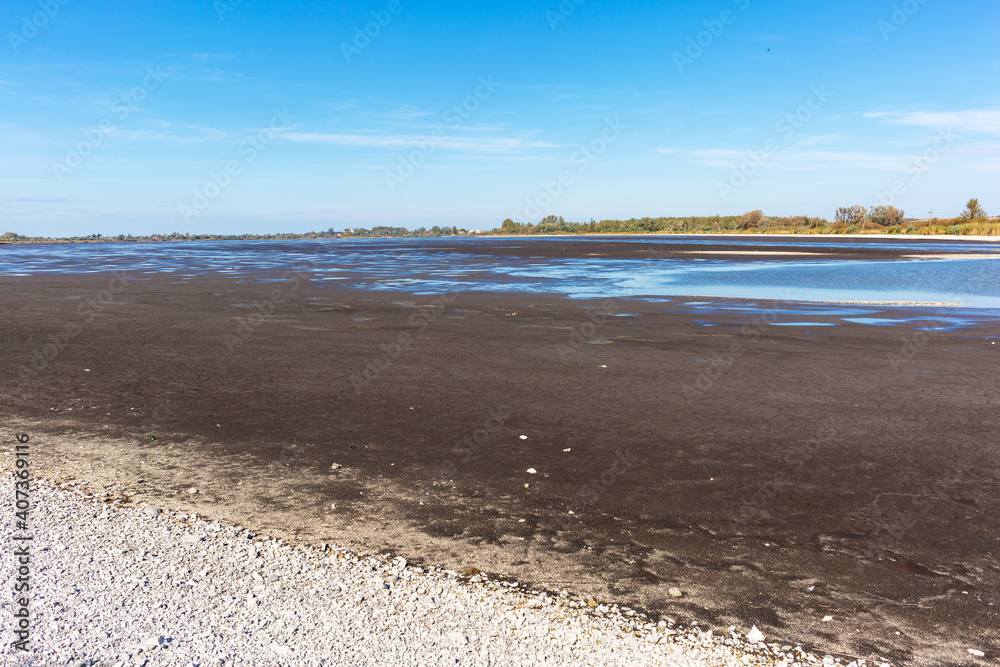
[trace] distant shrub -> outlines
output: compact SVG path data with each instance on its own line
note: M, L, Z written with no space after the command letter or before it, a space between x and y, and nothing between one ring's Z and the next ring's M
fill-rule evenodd
M873 223L883 226L894 226L900 224L904 218L904 212L891 206L873 206L869 213L869 220Z
M745 230L751 228L759 227L764 217L761 210L754 210L743 214L740 219L739 226L740 229Z

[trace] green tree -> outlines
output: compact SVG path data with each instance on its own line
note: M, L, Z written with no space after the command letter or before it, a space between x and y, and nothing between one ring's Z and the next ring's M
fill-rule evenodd
M969 200L965 209L960 216L961 219L968 221L979 220L987 218L988 216L986 212L980 205L978 199L974 198Z
M871 222L883 226L890 227L900 225L904 219L904 212L891 206L873 206L869 213L869 218Z
M869 214L865 206L856 205L849 207L841 207L836 210L836 221L842 223L849 223L851 226L862 225L867 222L869 218Z

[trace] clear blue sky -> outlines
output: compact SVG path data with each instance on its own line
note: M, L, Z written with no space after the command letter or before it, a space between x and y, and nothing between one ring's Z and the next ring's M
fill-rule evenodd
M832 216L837 205L871 204L896 184L892 200L910 216L955 215L975 195L992 215L1000 213L1000 6L995 0L908 0L641 2L480 0L476 2L389 0L295 3L258 0L170 1L5 0L0 9L0 230L36 235L302 231L372 225L495 227L506 217L530 222L552 213L570 220L738 213L756 208L773 215Z

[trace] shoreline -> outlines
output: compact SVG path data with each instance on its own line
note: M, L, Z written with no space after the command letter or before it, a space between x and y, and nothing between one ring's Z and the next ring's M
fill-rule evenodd
M541 591L474 570L461 572L433 566L420 567L392 553L371 553L354 546L294 544L206 514L123 500L120 494L76 482L42 479L34 482L32 522L37 532L31 559L35 586L31 599L33 659L107 665L168 655L170 659L233 665L253 665L292 660L292 664L329 665L358 664L360 654L380 665L410 664L415 654L422 664L524 664L543 655L546 664L589 665L780 665L799 667L812 664L845 665L852 658L815 654L772 637L746 638L755 628L717 630L679 625L671 618L655 619L633 609L562 591ZM4 470L4 496L12 496L13 474ZM69 567L75 575L53 581L52 572ZM119 595L128 602L119 607L103 603ZM331 625L339 628L338 637L326 634ZM299 627L289 631L288 617ZM68 532L66 518L76 517ZM113 575L109 585L100 573ZM15 651L15 666L24 663ZM74 641L55 641L70 634ZM868 664L854 659L852 667Z
M622 237L630 238L691 237L759 238L877 239L936 240L986 242L1000 242L1000 236L929 234L848 233L836 234L780 232L768 233L689 232L677 233L670 232L640 233L595 233L585 232L570 234L493 234L446 236L438 236L332 237L316 237L298 236L286 238L251 238L247 239L233 238L207 239L152 239L144 238L140 240L98 239L58 239L35 241L0 242L0 246L75 244L185 243L267 241L330 241L424 239L474 239L479 240L513 238L521 239L542 238L563 238L567 239L599 237L610 238Z

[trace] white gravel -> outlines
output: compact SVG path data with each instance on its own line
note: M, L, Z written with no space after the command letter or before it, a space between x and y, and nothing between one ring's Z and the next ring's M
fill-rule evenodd
M432 568L427 571L408 565L402 558L358 553L343 547L293 547L234 526L226 526L168 510L113 506L69 489L49 488L44 481L33 489L29 532L32 536L32 655L10 649L14 569L13 477L0 474L6 516L2 522L4 551L0 576L8 593L0 602L4 644L0 663L14 665L245 665L249 666L292 665L795 665L844 664L828 656L811 656L793 646L763 642L751 646L741 634L692 628L680 630L666 620L655 623L628 609L594 604L567 594L526 591L512 582L491 581L485 574L462 575Z

